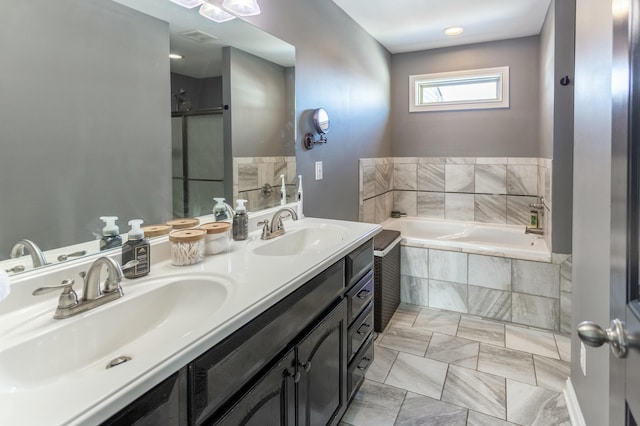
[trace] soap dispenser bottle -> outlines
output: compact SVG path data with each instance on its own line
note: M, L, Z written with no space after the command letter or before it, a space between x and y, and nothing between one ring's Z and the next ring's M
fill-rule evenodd
M138 261L135 265L127 268L123 270L124 276L130 279L144 276L150 272L150 245L148 239L144 237L144 232L141 228L142 220L138 219L134 219L127 222L131 227L128 233L128 241L122 247L122 262L124 266L131 261Z
M244 203L248 201L243 199L238 199L233 220L232 230L233 234L233 240L238 241L246 240L248 237L248 217Z
M213 209L213 213L215 217L215 221L224 221L230 219L228 215L228 210L224 202L226 198L217 198L213 198L216 202Z
M104 221L105 225L102 231L102 236L100 240L99 246L101 251L113 248L122 246L122 239L119 233L119 228L115 223L118 217L114 216L103 216L99 218Z

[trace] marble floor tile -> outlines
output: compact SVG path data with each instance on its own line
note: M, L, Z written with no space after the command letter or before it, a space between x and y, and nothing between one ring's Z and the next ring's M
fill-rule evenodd
M534 364L532 355L527 353L486 344L480 344L480 349L477 370L483 372L493 374L525 383L536 385L536 371L534 368Z
M440 399L442 394L442 390L447 374L448 364L422 357L401 352L396 359L384 383L393 386L436 399Z
M382 384L366 380L347 409L342 421L353 426L393 426L396 418L406 394L406 391Z
M507 380L507 420L519 424L527 426L531 425L542 426L558 426L563 425L570 426L571 424L564 397L562 393L555 392L539 387L529 385L510 380Z
M473 340L498 346L505 346L505 327L503 324L474 318L462 317L458 329L457 336Z
M460 319L460 315L454 313L441 311L427 308L423 308L414 320L413 327L416 328L425 329L444 334L455 335L457 332Z
M366 373L366 379L380 383L384 383L389 372L398 355L398 351L381 346L376 344L374 349L375 353L374 360L370 366Z
M558 352L554 335L551 333L525 328L508 325L506 327L505 342L507 348L514 349L555 359L560 359Z
M517 426L513 423L503 420L499 419L495 417L469 410L469 413L467 421L467 426Z
M559 354L561 360L569 362L571 361L571 337L556 334L554 336L556 341Z
M537 355L533 355L537 385L544 388L557 392L563 392L568 378L570 374L570 363L565 361L557 360Z
M393 314L387 327L388 328L393 325L400 326L404 326L411 327L414 323L417 317L420 312L420 308L415 306L411 304L401 303Z
M450 364L441 400L502 419L505 419L506 414L505 399L505 379L501 377L492 375L453 365Z
M432 334L430 331L409 327L394 325L386 329L378 345L391 349L404 352L422 356L425 354L428 345Z
M457 406L427 397L409 392L406 396L395 423L398 426L414 426L433 425L464 426L467 424L467 414L468 410Z
M436 360L473 369L477 368L479 349L479 343L475 341L465 339L443 334L434 333L430 341L425 357Z

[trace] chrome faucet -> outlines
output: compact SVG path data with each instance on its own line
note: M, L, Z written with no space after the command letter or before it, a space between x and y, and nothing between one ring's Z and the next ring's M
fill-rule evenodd
M284 207L275 212L270 222L267 220L260 222L258 222L258 226L263 226L263 229L261 239L270 239L284 234L285 232L284 226L282 222L282 217L284 213L289 213L293 220L298 220L298 217L296 211L289 207Z
M10 256L12 258L17 258L25 255L25 249L30 254L34 268L42 266L47 264L46 260L43 253L39 247L32 241L27 239L21 239L14 245L11 251Z
M73 289L74 279L65 279L59 285L47 286L36 289L32 294L39 295L62 289L62 293L59 298L58 305L54 314L54 319L64 319L89 310L124 296L120 283L123 278L122 268L126 269L134 266L139 262L134 260L121 267L118 262L108 257L100 257L94 261L87 272L80 274L83 279L83 290L82 297L79 299L77 293ZM100 287L100 277L103 265L107 268L108 276L104 283L104 289Z

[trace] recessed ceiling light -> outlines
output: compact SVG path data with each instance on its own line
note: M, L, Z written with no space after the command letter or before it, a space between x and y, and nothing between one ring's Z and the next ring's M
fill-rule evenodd
M183 56L179 54L174 53L170 53L169 56L170 59L183 59Z
M448 36L456 36L462 34L464 31L465 30L461 27L453 26L455 27L450 27L445 29L443 32Z

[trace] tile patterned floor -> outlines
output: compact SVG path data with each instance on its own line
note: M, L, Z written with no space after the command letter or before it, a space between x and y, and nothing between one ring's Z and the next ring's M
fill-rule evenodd
M445 312L413 305L401 304L387 327L376 339L375 359L368 372L364 383L342 419L341 426L444 425L451 426L517 425L554 426L571 424L562 392L570 370L570 341L568 337L536 329L490 321L468 315Z

